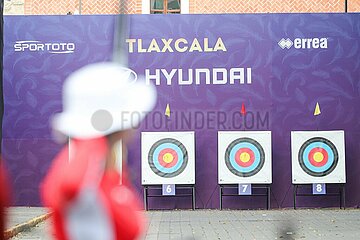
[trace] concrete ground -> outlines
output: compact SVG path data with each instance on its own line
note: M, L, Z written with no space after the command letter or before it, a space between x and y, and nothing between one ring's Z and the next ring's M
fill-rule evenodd
M7 208L7 214L8 218L6 224L7 222L7 229L26 222L37 217L47 213L47 209L46 208L34 207L10 207L12 208Z
M314 209L308 210L300 209L298 210L200 210L149 211L147 212L149 223L145 238L146 240L157 239L250 239L325 239L329 240L334 239L360 239L360 210L354 209L341 210L337 209ZM51 220L47 220L28 231L19 234L12 239L22 239L27 240L40 239L44 240L51 239L49 232L49 224ZM16 218L20 215L22 219L27 215L26 211L22 214L19 214L14 211L10 218ZM34 209L29 209L29 215L34 212ZM44 209L40 209L39 213L43 213Z

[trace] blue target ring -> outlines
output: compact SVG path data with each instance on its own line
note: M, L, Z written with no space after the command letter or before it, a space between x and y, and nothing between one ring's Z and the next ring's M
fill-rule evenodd
M247 173L254 171L256 168L260 163L260 152L258 148L252 143L248 142L242 142L240 143L239 143L232 148L230 152L230 162L233 168L240 172ZM243 167L236 163L236 158L235 156L237 151L241 149L242 148L248 148L252 150L255 156L255 158L254 162L251 166L247 167Z
M325 172L328 169L334 164L334 154L332 149L327 145L322 142L312 142L312 143L305 147L303 154L303 159L305 167L311 171L319 173ZM321 167L317 167L311 164L308 157L311 150L315 148L322 148L326 150L328 154L328 159L327 163L323 166Z
M265 160L265 154L263 149L261 145L255 140L250 138L245 137L243 138L239 138L230 143L225 152L225 162L228 169L234 174L241 177L248 177L253 176L259 172L262 168L264 164ZM250 166L245 167L240 165L238 162L237 156L238 152L246 149L246 153L250 151L250 155L254 157L253 158Z
M154 143L151 147L148 154L148 162L150 167L153 172L159 176L163 177L168 178L174 177L182 173L185 169L187 165L188 161L188 154L186 149L184 145L179 141L175 139L171 138L164 138ZM164 153L169 155L177 162L173 165L171 164L167 165L161 164L164 162L162 158Z
M329 140L325 138L321 137L315 137L306 141L300 148L298 155L298 160L301 168L308 174L315 177L322 177L327 175L331 173L336 167L338 163L338 152L334 144ZM327 162L321 166L317 166L313 164L310 158L311 154L309 153L317 149L321 149L325 151L327 157L326 160Z
M154 164L158 171L166 173L171 174L177 171L181 168L183 161L184 158L182 150L176 145L173 143L164 143L155 148L152 161L153 161ZM173 167L167 168L161 165L158 160L158 157L162 149L163 150L167 148L174 149L175 151L178 155L179 160L175 166Z

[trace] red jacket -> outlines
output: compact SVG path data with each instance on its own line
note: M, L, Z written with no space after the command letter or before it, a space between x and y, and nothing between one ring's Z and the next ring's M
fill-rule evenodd
M6 221L5 206L6 208L9 204L10 200L9 189L6 174L1 161L2 161L0 158L0 234L0 240L3 240L4 238L4 233L6 225Z
M71 144L70 161L68 147L64 148L55 159L42 185L42 195L45 205L50 208L53 212L54 229L56 238L60 240L94 239L103 240L128 240L137 238L141 234L145 220L143 215L139 210L139 202L128 179L123 169L122 184L120 184L120 174L114 170L105 170L105 160L109 150L106 138L99 138L90 140L72 140Z

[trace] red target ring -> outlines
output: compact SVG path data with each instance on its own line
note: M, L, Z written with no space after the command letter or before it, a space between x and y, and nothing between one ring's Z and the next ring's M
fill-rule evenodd
M177 164L178 160L178 155L174 149L168 148L164 148L166 149L161 150L158 156L158 160L161 166L166 167L164 168L169 168L173 167Z
M318 147L317 148L313 148L309 153L308 157L309 161L313 166L320 167L324 166L328 161L328 154L326 150L322 148Z
M236 152L235 156L236 160L235 158L236 163L242 167L247 167L251 166L254 162L255 159L254 154L252 150L248 148L241 148Z

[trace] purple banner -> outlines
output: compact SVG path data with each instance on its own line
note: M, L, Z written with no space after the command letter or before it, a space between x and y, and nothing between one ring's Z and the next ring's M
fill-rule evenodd
M158 87L158 101L156 107L143 122L129 150L130 167L134 182L141 193L140 163L141 159L140 131L195 131L196 159L196 208L219 208L219 199L217 172L217 131L232 130L272 130L272 159L273 178L271 202L271 208L292 207L291 161L290 130L345 130L346 157L346 206L357 207L360 201L358 174L360 170L360 83L360 14L229 14L224 15L130 15L131 32L126 44L130 59L129 64L131 69ZM53 113L61 111L61 90L64 79L76 69L87 64L111 59L115 16L6 16L4 20L4 93L5 109L3 127L3 155L12 176L16 205L41 205L38 194L39 184L60 146L54 143L48 121ZM252 208L265 207L266 198L236 198L228 197L224 199L224 207ZM158 198L149 202L152 208L178 208L191 206L191 199ZM312 207L338 206L338 199L331 197L318 198L299 198L297 204ZM317 101L320 105L321 114L315 118L313 114ZM171 110L171 117L167 118L164 114L167 103ZM242 103L246 108L246 118L240 114Z

